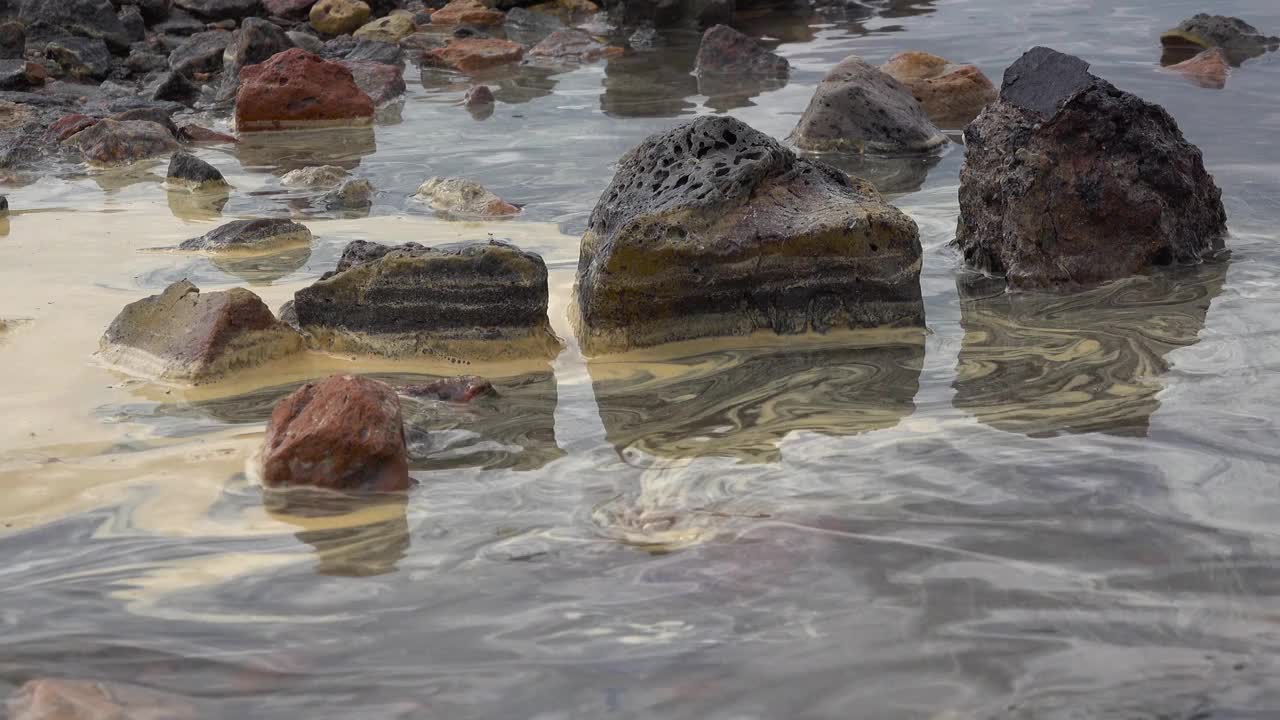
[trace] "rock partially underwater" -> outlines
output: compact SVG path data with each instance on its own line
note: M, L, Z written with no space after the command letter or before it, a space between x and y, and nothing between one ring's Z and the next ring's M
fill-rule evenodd
M1086 62L1041 46L1028 52L1007 70L999 99L965 130L966 158L961 172L960 213L955 243L971 268L1005 276L1014 287L1045 287L1093 284L1137 273L1154 266L1195 262L1224 247L1225 215L1220 191L1205 169L1199 149L1187 142L1169 113L1090 74Z
M181 250L215 253L237 252L248 253L268 253L301 246L309 246L314 238L307 226L285 219L255 219L234 221L223 225L201 236L184 241L177 248Z
M609 352L704 336L743 335L763 328L784 334L884 325L918 325L924 321L920 289L921 248L915 223L866 184L824 164L801 158L774 140L731 117L705 117L650 138L621 159L617 173L594 210L581 245L573 319L586 352Z
M240 73L240 84L235 103L235 122L240 131L359 125L371 124L374 113L374 104L370 97L358 87L350 70L337 63L327 61L300 49L292 49L276 55L263 63L246 67Z
M1243 20L1233 17L1200 13L1184 20L1178 26L1162 33L1161 40L1164 50L1162 64L1171 65L1187 59L1204 49L1221 48L1231 65L1238 66L1247 60L1280 48L1280 37L1268 36Z
M881 71L897 80L915 97L931 120L941 127L962 128L975 118L987 106L996 101L999 93L991 82L975 65L956 65L941 57L923 52L906 52L897 54L880 67Z

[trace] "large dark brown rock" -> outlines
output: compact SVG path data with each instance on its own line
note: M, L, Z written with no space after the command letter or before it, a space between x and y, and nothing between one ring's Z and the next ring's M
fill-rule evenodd
M1031 50L1006 71L1000 99L965 130L966 154L961 174L960 215L955 243L971 268L1007 276L1011 285L1025 287L1086 285L1131 275L1156 265L1196 262L1224 245L1225 217L1220 191L1205 169L1199 149L1187 142L1169 113L1090 74L1084 62L1043 47Z
M277 320L259 297L242 287L222 292L204 293L184 279L168 287L164 292L127 305L115 319L101 340L99 356L106 362L135 373L165 380L196 383L212 380L234 369L250 367L301 350L303 342L297 332Z
M576 287L578 337L587 352L605 352L705 336L746 334L767 328L781 334L883 325L914 325L923 322L920 286L921 248L915 222L883 200L871 186L827 165L798 157L773 139L730 117L712 115L654 136L622 158L614 178L594 210L582 241Z
M295 294L294 307L299 324L318 347L391 356L433 356L439 358L553 357L561 348L549 325L547 270L540 256L497 241L433 248L411 243L395 247L357 240L346 247L336 269Z
M269 421L261 458L263 484L270 488L306 487L349 492L401 492L411 487L400 400L395 391L385 383L352 375L334 375L323 381L304 385L276 405Z
M223 176L215 167L187 152L180 151L172 154L166 177L166 183L171 186L194 190L208 190L218 188L227 188L228 184Z
M295 127L319 127L339 125L366 125L372 122L374 107L372 100L357 85L349 69L296 48L278 54L263 63L246 67L240 73L241 85L236 98L235 117L239 131L284 129Z

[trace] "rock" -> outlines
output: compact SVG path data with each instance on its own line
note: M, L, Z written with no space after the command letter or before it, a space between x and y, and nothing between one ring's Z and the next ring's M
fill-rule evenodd
M312 245L313 236L309 229L303 225L286 219L254 219L234 221L223 225L202 236L186 240L178 246L178 250L206 252L239 252L268 253L295 247Z
M179 132L171 117L173 111L165 107L143 105L142 107L138 107L113 114L109 119L120 121L145 121L161 125L176 139Z
M48 129L49 134L60 142L99 122L100 118L91 117L78 113L74 113L62 117L51 124Z
M407 90L402 69L396 66L372 61L362 61L343 60L337 62L350 72L358 88L371 98L375 105L380 105L401 96Z
M1238 18L1218 15L1210 15L1202 13L1184 20L1176 27L1162 33L1161 42L1165 49L1164 65L1173 64L1202 49L1221 48L1226 54L1230 64L1237 66L1249 59L1280 48L1280 37L1268 37L1250 24Z
M207 25L182 9L174 9L167 18L152 27L152 31L162 37L167 36L188 36L207 30Z
M20 59L6 59L0 61L0 90L9 91L27 91L44 84L46 77L44 68L35 63Z
M1230 74L1229 60L1225 52L1220 48L1216 47L1201 52L1189 59L1164 68L1168 71L1180 74L1200 87L1211 89L1223 89Z
M169 67L189 78L199 73L212 74L222 70L224 54L233 34L220 30L195 33L177 46L169 55Z
M906 88L892 78L855 56L850 56L833 68L821 82L790 139L799 149L822 152L851 152L881 154L915 154L931 152L946 143L947 139L931 122L920 105Z
M232 136L193 124L185 124L179 128L179 136L187 142L198 143L228 143L233 144L238 143L238 139Z
M134 6L123 6L118 13L118 17L125 32L132 42L136 43L145 41L147 33L145 22L139 10Z
M8 700L7 707L9 720L166 720L196 720L198 713L192 704L179 697L140 687L113 683L55 678L43 678L27 682Z
M320 0L310 9L309 16L310 23L316 30L328 35L342 35L352 33L369 21L371 12L369 5L359 0Z
M0 21L0 59L21 59L25 57L26 35L26 29L24 23L14 20Z
M354 32L354 36L358 39L364 39L392 43L396 43L415 32L417 28L411 18L404 14L393 14L367 23Z
M464 98L464 104L470 114L477 120L484 120L491 116L495 109L495 97L489 86L481 85L469 89Z
M50 28L60 28L72 35L103 40L114 51L123 54L128 52L131 41L117 14L116 10L110 0L17 0L20 4L17 17L25 23L30 35L34 25Z
M594 209L582 241L576 287L577 308L571 314L586 353L611 352L706 336L745 335L764 328L783 334L885 325L918 325L924 323L920 289L921 247L915 222L883 200L871 186L825 164L800 158L776 141L729 116L707 116L651 137L623 157L613 180Z
M519 208L503 200L487 189L476 183L465 179L432 177L422 183L415 194L418 199L431 203L436 210L446 215L467 218L481 218L511 216L520 213Z
M985 107L996 100L998 93L991 81L974 65L955 65L941 57L922 52L904 52L894 56L879 69L902 84L916 99L933 122L942 127L960 128L972 121Z
M419 399L459 403L468 403L478 398L496 395L496 391L490 381L477 376L460 376L437 380L429 383L404 386L399 389L400 394Z
M556 31L566 29L565 24L555 16L546 13L536 12L520 7L515 7L507 12L505 22L505 31L508 39L525 44L535 44Z
M325 59L342 60L363 60L404 67L404 52L399 45L374 40L358 39L350 36L338 37L325 43L322 55Z
M559 63L590 63L606 57L621 55L624 51L622 48L605 45L595 40L590 34L578 29L564 29L552 33L528 51L526 58Z
M45 51L46 57L56 62L68 76L81 80L102 80L107 77L111 69L112 58L105 42L100 39L77 37L67 37L47 43Z
M295 46L313 54L320 55L324 52L324 43L320 39L313 35L302 31L290 31L285 34L293 44Z
M334 375L321 382L304 385L277 404L268 423L261 459L263 484L268 488L307 487L350 492L403 492L411 486L400 401L395 391L386 383L351 375Z
M146 76L152 73L167 70L168 66L167 56L152 51L147 48L145 43L137 43L125 60L125 66L131 76Z
M178 102L187 105L194 105L200 96L200 89L180 72L174 71L161 74L149 88L149 95L153 100Z
M606 0L605 7L626 26L636 26L649 25L657 27L693 26L706 27L721 23L730 23L734 18L735 0Z
M225 188L229 186L222 174L211 165L186 152L180 151L172 154L166 177L166 183L172 186L195 190L201 190L215 188Z
M240 28L233 33L223 55L224 76L216 98L219 102L233 99L239 88L241 70L245 67L261 63L294 46L283 30L274 24L261 18L252 17L244 19Z
M270 15L293 20L307 20L310 9L318 0L262 0L263 7Z
M318 347L344 352L365 352L394 357L433 356L439 359L470 358L551 358L561 349L549 326L547 270L540 256L491 239L488 243L471 243L432 249L413 243L395 247L355 240L345 248L336 270L295 294L294 308L300 325Z
M115 319L101 340L99 354L104 361L136 373L169 381L200 383L212 380L234 369L246 368L299 351L303 343L297 332L277 320L257 295L240 287L222 292L203 293L190 282L184 280L172 284L161 293L127 305Z
M0 216L7 217L9 213L9 204L7 196L0 195ZM2 326L2 321L0 321L0 326Z
M504 64L519 62L524 55L524 48L516 43L498 39L467 38L451 40L446 47L429 51L423 55L424 63L453 69L466 73L473 73Z
M1038 46L1007 69L999 99L965 130L966 158L961 172L960 215L955 243L970 267L1005 276L1014 287L1047 287L1088 285L1134 274L1156 265L1196 262L1224 245L1225 217L1220 191L1204 168L1200 150L1186 141L1169 113L1088 73L1087 63Z
M374 189L371 183L366 179L349 179L320 198L320 205L327 210L366 210L371 207Z
M491 9L479 0L453 0L442 8L432 13L431 18L432 25L454 25L463 24L485 26L502 24L506 17L503 12Z
M350 70L299 49L292 49L276 55L264 63L247 67L241 71L241 86L236 99L235 116L237 126L241 131L283 129L293 127L309 127L370 124L374 113L373 101L357 85Z
M170 154L179 148L172 133L162 125L154 122L135 120L123 121L104 119L64 140L62 144L79 149L88 165L111 166L128 164L151 157Z
M694 75L717 74L760 77L786 77L789 73L789 64L787 60L768 50L753 39L725 25L715 25L704 32L699 48L694 71Z
M172 9L172 0L121 0L121 5L136 7L144 19L148 24L155 24L164 20L169 16Z
M261 0L173 0L173 4L180 8L189 12L198 17L211 21L238 20L256 15L261 9Z
M317 188L327 188L336 186L350 176L349 171L337 166L326 165L301 168L289 172L282 176L281 181L285 186L294 187Z

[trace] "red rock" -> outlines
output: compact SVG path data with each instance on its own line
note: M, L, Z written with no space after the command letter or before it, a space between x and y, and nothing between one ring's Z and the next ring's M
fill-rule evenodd
M450 41L446 47L432 50L424 54L423 59L429 64L450 68L467 73L473 73L504 64L518 62L523 58L524 47L520 44L505 40L481 38L464 38Z
M236 96L235 116L238 129L242 131L341 125L361 125L371 123L374 112L374 103L357 85L350 70L337 63L329 62L303 50L295 48L275 55L263 63L246 67L240 72L241 86Z
M308 383L277 404L269 422L262 455L263 484L269 487L309 487L345 491L397 492L409 489L410 482L400 402L395 391L386 383L351 375L336 375L318 383Z
M1201 87L1211 89L1224 89L1230 72L1230 66L1225 52L1219 46L1204 51L1187 60L1167 67L1166 70L1180 74L1190 81Z
M236 137L197 125L193 124L186 124L179 128L181 138L188 142L199 143L227 143L234 144L240 142Z
M445 378L428 383L405 386L400 390L404 394L415 398L436 400L448 402L468 403L477 398L495 394L496 391L490 382L477 376L461 376L452 378Z
M75 134L96 124L100 119L77 113L73 113L62 117L49 126L49 132L59 141L63 141Z
M262 0L262 4L269 14L280 17L298 20L306 18L311 7L317 0Z
M178 697L139 687L79 680L45 678L28 682L9 699L8 708L10 720L160 720L187 720L197 717L196 709L189 703Z
M453 0L444 7L432 13L430 17L432 25L466 24L475 25L496 25L505 22L505 14L500 11L490 9L478 0Z

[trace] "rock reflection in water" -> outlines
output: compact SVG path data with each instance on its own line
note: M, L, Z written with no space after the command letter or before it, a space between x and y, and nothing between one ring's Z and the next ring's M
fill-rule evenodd
M245 169L271 171L280 174L291 170L320 165L335 165L351 171L359 165L362 158L377 151L374 127L341 128L245 133L235 147L238 158Z
M411 545L406 511L408 499L404 494L366 497L359 497L305 490L272 491L263 490L263 504L273 519L299 527L296 538L315 548L317 559L316 571L323 575L346 577L370 577L395 572L398 562L405 557Z
M926 181L929 172L941 162L943 156L937 155L917 157L887 157L849 154L843 153L822 153L809 156L833 166L850 175L867 180L880 192L886 194L904 194L920 190Z
M725 112L737 108L754 106L752 99L766 92L783 88L787 83L786 78L754 77L746 75L734 77L717 74L697 77L698 90L700 94L707 96L706 106L719 112Z
M691 33L672 33L665 38L670 43L653 52L631 52L606 60L604 86L600 99L601 109L605 114L615 117L674 117L692 113L697 106L688 98L699 94L698 81L692 74L695 64L699 37Z
M270 285L305 267L311 256L312 248L305 246L291 248L271 255L255 255L243 253L212 254L208 256L178 255L184 262L164 266L138 276L137 285L144 289L161 289L185 278L199 286L224 284L228 282L228 275L255 286Z
M761 335L740 341L681 343L679 354L663 355L662 350L590 360L588 367L607 437L625 461L632 452L669 458L726 457L749 463L770 463L779 460L778 444L789 432L811 431L833 436L846 436L894 426L913 411L924 355L924 336L917 330L872 330L837 333L820 338L781 338Z
M964 337L960 351L954 404L993 428L1040 438L1065 433L1103 432L1123 436L1146 436L1152 415L1159 406L1160 376L1170 369L1166 357L1172 350L1196 344L1211 302L1221 292L1228 264L1224 259L1193 268L1170 270L1116 282L1090 290L1059 294L1037 292L1005 293L1002 283L965 276L959 280Z
M221 217L230 197L230 192L225 187L213 190L193 192L182 190L171 190L167 192L168 205L173 216L179 219L193 221L215 220Z
M527 65L512 65L492 69L472 76L465 76L451 71L425 66L421 69L421 85L427 90L462 94L475 85L487 85L493 93L496 102L507 104L523 104L552 94L558 82L555 76L567 70ZM478 119L484 119L493 113L491 106L488 113L472 114Z

